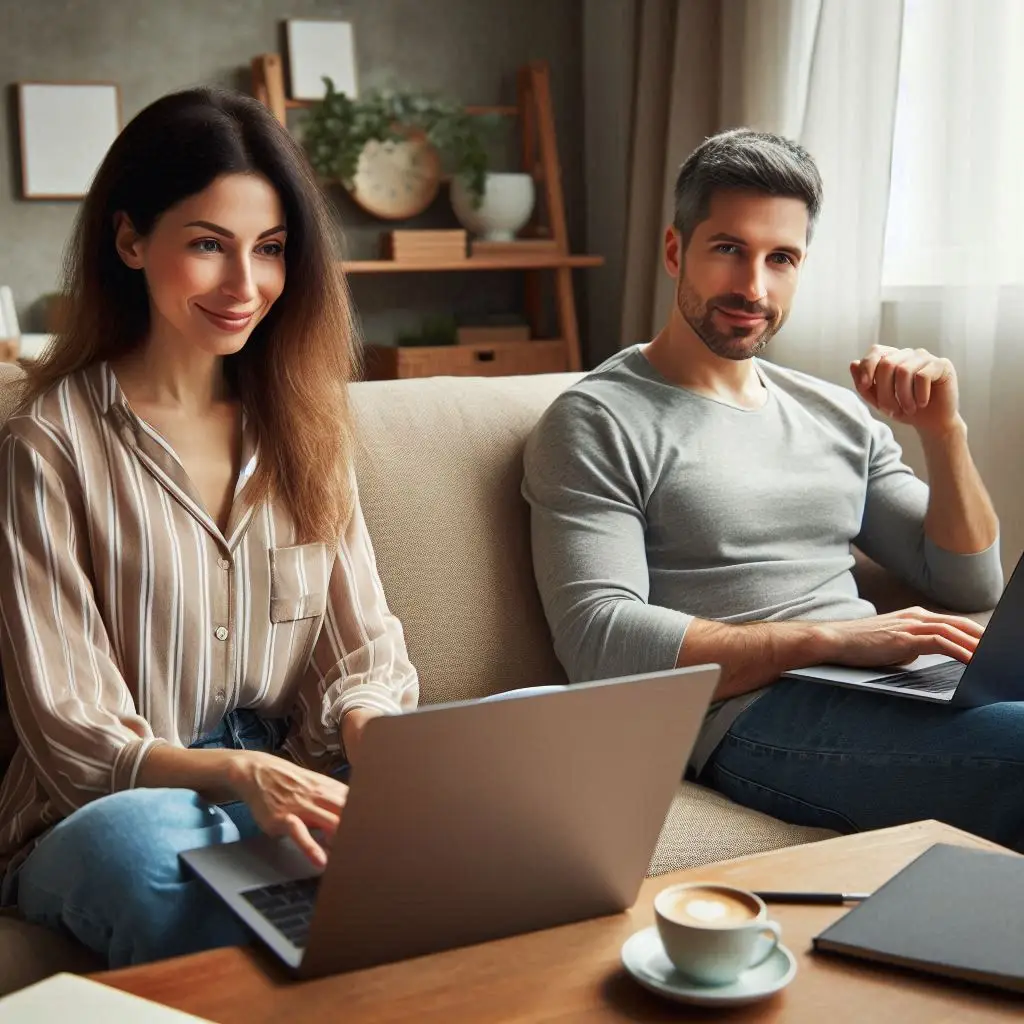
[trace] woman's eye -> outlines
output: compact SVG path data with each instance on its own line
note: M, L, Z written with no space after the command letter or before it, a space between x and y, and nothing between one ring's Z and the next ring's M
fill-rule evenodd
M211 238L199 239L192 243L193 248L202 253L211 254L221 251L220 243Z
M278 242L269 242L260 247L257 251L264 256L273 257L277 257L283 254L284 250L284 246Z

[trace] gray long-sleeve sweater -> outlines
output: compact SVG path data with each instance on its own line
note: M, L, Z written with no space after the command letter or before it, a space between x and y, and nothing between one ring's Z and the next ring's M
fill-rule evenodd
M852 544L944 607L969 611L993 606L1003 588L998 543L983 552L963 556L938 548L923 533L929 489L902 461L902 453L889 428L875 419L853 391L759 360L755 364L768 396L759 410L740 409L670 384L635 346L615 355L552 403L526 446L523 492L531 507L535 574L558 655L572 682L673 668L693 617L736 623L796 619L841 620L873 615L875 608L859 597L852 573ZM690 761L698 772L739 713L757 697L757 692L712 705Z

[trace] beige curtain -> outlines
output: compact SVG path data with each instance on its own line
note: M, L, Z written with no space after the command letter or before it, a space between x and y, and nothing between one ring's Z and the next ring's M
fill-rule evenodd
M826 184L825 206L793 317L773 348L773 357L826 378L841 379L847 363L877 338L880 315L881 268L900 42L901 0L597 0L586 0L584 10L588 243L607 257L607 267L590 279L588 361L592 366L623 346L651 337L661 326L672 301L672 283L661 266L662 233L673 215L672 191L679 164L704 137L726 127L746 125L779 132L803 142L819 161Z
M595 365L625 345L648 339L660 326L672 297L671 283L661 267L661 235L671 216L671 191L680 160L718 125L720 4L718 0L584 0L585 166L587 186L588 246L606 256L607 266L588 278L589 329L586 350L588 365Z
M818 163L825 186L823 209L808 255L790 320L770 349L768 358L849 386L848 364L878 339L881 314L882 270L900 56L902 2L894 0L724 0L723 65L744 70L723 80L723 127L742 124L787 135L803 143Z

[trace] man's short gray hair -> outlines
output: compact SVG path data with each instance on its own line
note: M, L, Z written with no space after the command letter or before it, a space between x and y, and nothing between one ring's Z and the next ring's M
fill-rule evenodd
M675 211L674 224L686 245L697 225L707 218L711 197L716 189L743 189L768 195L802 199L808 210L808 243L812 234L823 198L822 182L813 158L802 146L779 135L740 128L726 131L708 138L692 152L680 169L675 186Z

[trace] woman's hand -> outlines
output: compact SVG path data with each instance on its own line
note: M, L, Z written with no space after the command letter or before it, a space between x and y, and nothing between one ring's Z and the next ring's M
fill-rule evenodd
M257 825L269 836L289 836L319 869L326 865L327 855L311 834L311 829L319 829L331 838L337 829L348 792L348 786L330 777L301 767L278 756L254 751L240 751L230 762L229 781L236 796L247 804Z

